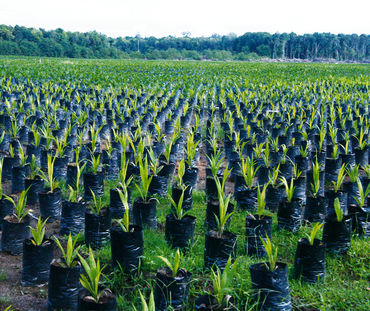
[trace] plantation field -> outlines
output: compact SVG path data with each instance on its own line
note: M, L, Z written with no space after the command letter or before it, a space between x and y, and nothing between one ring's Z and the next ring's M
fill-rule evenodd
M370 144L369 83L370 65L352 64L271 64L263 63L93 60L0 57L0 238L0 311L11 305L16 310L62 310L77 310L77 303L103 303L115 297L117 306L101 310L244 310L370 310L369 287L370 181L369 148ZM69 232L75 237L80 256L88 259L90 246L104 268L99 282L100 290L106 289L101 300L83 291L78 277L89 269L79 269L82 259L77 254L69 267L61 249L66 249ZM25 239L36 245L36 235L26 227L36 228L38 216L49 221L45 225L46 234L38 246L50 247L51 253L28 253L30 277L24 274ZM79 268L77 280L67 295L49 273L50 265L54 269ZM263 282L273 275L269 290L251 281L250 265L265 263L260 268ZM172 275L174 263L164 275L165 257L173 264L178 246L181 251L178 275ZM213 294L213 308L199 304L197 297ZM308 251L298 262L297 245L304 237ZM148 303L152 291L155 297L156 309L144 309L140 293ZM24 223L21 235L9 233L10 226ZM313 227L318 228L315 245L308 246ZM270 227L253 227L251 223L270 220ZM263 245L271 240L273 252L267 256ZM217 291L216 281L223 271L224 283ZM135 238L125 240L123 232L127 235L138 232ZM234 266L224 269L229 257ZM22 195L28 200L22 205ZM273 287L281 281L281 288Z

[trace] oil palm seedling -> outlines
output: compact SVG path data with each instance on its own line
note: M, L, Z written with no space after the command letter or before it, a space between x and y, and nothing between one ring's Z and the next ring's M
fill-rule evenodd
M216 183L218 191L218 201L214 204L208 204L206 214L206 223L211 230L206 233L205 249L204 258L205 267L208 268L212 267L213 265L218 266L222 271L225 266L227 258L231 256L234 260L235 256L236 244L236 235L226 230L233 213L233 205L230 204L231 194L226 196L225 191L225 183L231 171L226 167L224 171L224 175L222 181L216 179Z
M56 156L53 157L51 154L48 154L48 163L47 174L40 170L39 173L41 178L45 183L45 187L43 191L39 192L39 198L41 217L44 219L48 218L48 221L53 221L60 218L61 208L61 190L58 188L59 184L56 180L54 176L54 167Z
M43 284L48 281L49 277L50 264L53 258L54 245L54 241L45 236L45 227L47 220L43 221L39 217L35 228L30 227L32 238L24 240L23 247L22 267L21 284L24 286L31 286Z
M254 302L257 304L259 309L270 309L279 308L282 304L289 309L291 308L291 300L288 281L288 272L286 263L277 262L278 248L272 244L270 239L267 234L265 238L259 237L265 248L267 254L268 262L254 264L249 267L252 282L253 298Z
M182 255L179 249L177 249L174 254L172 263L168 258L161 256L157 256L165 263L166 267L162 267L157 270L155 281L154 294L155 303L156 307L162 310L167 308L182 309L187 303L190 283L193 275L185 269L181 267ZM175 300L175 293L177 298Z
M117 304L116 299L112 292L108 289L100 289L100 280L102 276L102 272L105 267L100 265L99 259L95 259L95 257L91 248L89 248L89 256L86 261L82 256L78 254L79 259L83 267L85 272L80 275L80 282L85 291L80 295L79 300L79 308L83 310L88 310L94 308L100 307L108 308L112 310L115 309Z
M27 190L22 191L17 199L15 199L9 196L5 196L5 199L9 201L13 207L13 211L12 214L6 215L3 219L2 227L1 246L2 251L10 253L16 255L22 253L23 249L23 241L28 238L30 233L29 226L30 219L28 215L30 211L26 209L27 199Z

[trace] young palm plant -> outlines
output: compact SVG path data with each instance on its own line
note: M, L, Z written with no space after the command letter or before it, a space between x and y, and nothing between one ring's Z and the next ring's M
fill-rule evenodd
M43 221L42 222L41 217L39 217L38 220L36 227L36 228L31 227L31 226L29 227L33 238L31 241L33 245L38 246L42 245L45 235L45 225L47 221L47 219Z
M153 176L149 176L149 171L150 171L147 157L145 157L145 160L139 159L139 167L141 183L139 186L136 182L135 185L138 191L143 202L148 202L149 200L149 189Z
M266 239L264 239L261 237L260 236L261 241L263 244L267 254L268 259L268 263L266 266L270 271L274 271L276 267L278 250L278 247L273 245L268 235L266 233Z
M54 190L56 190L59 184L54 177L54 165L56 157L56 156L53 158L52 154L48 154L48 161L47 176L41 169L39 172L41 178L45 181L48 188L50 188L50 192L54 192Z
M101 268L99 259L95 260L93 252L91 248L89 248L89 256L87 261L79 254L77 254L82 265L87 275L81 274L80 277L80 281L82 286L86 289L93 299L93 300L97 305L101 296L105 290L99 291L99 284L103 269L106 267L102 266Z
M79 262L76 260L79 250L81 246L79 246L75 247L79 237L79 235L80 234L76 235L73 239L71 234L69 234L67 242L66 251L63 247L61 243L57 237L54 237L54 240L60 250L62 254L62 260L58 261L59 265L63 267L71 268L76 266Z
M227 307L228 301L224 298L232 293L232 289L231 282L235 274L236 270L238 266L238 259L232 264L231 256L229 258L222 273L218 266L217 268L211 270L211 279L213 292L213 296L215 297L218 307L221 308Z
M15 202L13 198L9 196L5 196L5 197L14 207L14 215L19 223L28 215L30 211L27 208L26 210L27 199L27 195L28 189L22 191L18 199Z
M231 197L231 193L227 196L225 196L225 184L227 179L230 174L231 170L228 170L228 168L225 168L222 184L219 180L220 179L215 179L218 192L219 206L219 213L218 218L216 214L215 217L218 229L218 237L222 237L226 225L229 218L232 216L233 212L228 212L228 208L230 203Z

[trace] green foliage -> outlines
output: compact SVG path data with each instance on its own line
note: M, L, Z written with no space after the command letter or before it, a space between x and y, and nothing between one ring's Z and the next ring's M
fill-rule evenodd
M74 202L79 202L80 198L79 193L80 195L80 179L83 172L85 168L86 164L85 162L82 166L81 168L78 162L77 163L76 167L77 169L75 184L75 187L68 185L70 193L69 196L69 201Z
M273 245L268 235L266 233L266 240L261 237L260 238L263 244L266 251L268 257L269 263L268 267L270 271L274 271L276 267L278 248L278 247Z
M294 194L294 193L296 186L295 187L293 183L294 181L293 177L289 185L285 177L281 177L280 179L285 188L287 200L287 202L291 202L293 198Z
M219 307L224 307L224 299L226 295L230 295L233 291L231 284L231 282L238 266L238 258L234 263L231 268L231 258L230 256L222 273L216 265L216 272L213 268L211 271L211 278L214 298L215 297L217 301Z
M149 169L148 160L146 156L144 163L140 157L139 162L139 167L141 183L139 186L136 182L135 185L140 195L140 196L144 202L147 202L149 198L149 189L153 176L149 176Z
M175 215L177 219L181 220L188 212L189 211L185 212L184 211L182 207L183 203L184 195L186 188L185 189L181 189L182 192L180 197L178 203L175 202L169 194L168 193L168 198L170 201L175 211Z
M352 167L347 168L346 172L348 176L349 177L351 182L354 183L357 181L359 174L359 169L360 165L359 164Z
M54 177L54 165L56 157L55 155L53 159L53 157L51 153L49 153L48 156L48 161L47 176L41 169L39 172L40 177L45 181L51 192L55 192L53 191L58 187L59 183L57 182L56 181Z
M54 240L58 247L62 253L63 262L60 263L62 266L71 268L77 265L77 261L75 260L77 257L80 246L75 247L79 237L79 234L73 238L72 238L71 234L69 234L67 242L67 246L66 251L65 251L58 238L54 236Z
M80 283L90 294L92 296L95 303L98 303L101 295L103 291L99 292L99 284L102 273L104 266L101 268L99 259L95 260L93 252L91 248L89 248L89 256L87 262L79 253L78 256L83 267L87 275L81 274L80 277Z
M310 234L306 234L306 235L311 246L315 245L314 244L314 241L320 230L323 226L323 224L317 223L315 223L311 230Z
M216 178L219 171L222 166L224 159L224 157L221 157L221 153L220 151L215 153L210 157L207 155L206 155L209 161L209 163L211 171L213 177Z
M158 256L158 258L162 260L172 272L173 277L176 277L179 269L180 269L180 264L182 257L182 255L179 249L177 249L174 256L173 263L172 263L166 258L162 256Z
M67 145L66 141L63 139L59 139L54 137L54 141L56 148L58 157L63 158L65 153L65 148L66 150Z
M101 212L104 207L104 205L102 197L96 197L95 193L91 190L90 189L93 200L92 204L90 206L91 211L96 215L100 215Z
M38 220L37 224L35 229L30 226L30 230L33 237L33 240L30 241L36 246L40 246L43 242L45 234L45 225L48 219L45 219L42 223L41 217L39 217Z
M339 198L335 198L334 202L334 206L335 212L337 219L338 222L342 222L344 216L343 211L341 208Z
M229 213L228 212L228 208L231 198L231 193L227 196L225 196L225 190L224 192L225 183L231 171L226 166L224 173L222 184L221 183L217 177L215 180L218 192L219 210L219 214L218 218L215 214L215 218L217 223L218 229L218 233L219 237L221 237L225 229L226 224L229 218L232 216L233 212Z
M338 176L336 181L332 181L333 187L334 187L334 191L337 192L339 191L341 186L343 183L346 176L346 164L344 164L340 167L342 168L339 170Z
M278 183L279 178L278 180L280 169L280 162L276 167L272 168L272 172L269 171L269 183L275 188L279 187L280 185L280 183Z
M248 158L241 158L241 162L240 164L242 175L246 184L247 188L252 189L257 172L259 168L260 167L255 167L256 162L254 160L252 156L252 158L246 157Z
M117 220L117 222L120 226L123 232L129 232L130 221L129 214L129 213L128 192L126 187L122 187L123 190L121 190L117 188L117 190L119 194L121 202L122 202L123 206L125 212L123 218L119 220Z
M184 159L181 159L179 163L177 174L177 176L175 176L175 179L177 183L177 186L181 188L181 189L185 189L186 187L186 186L183 181L183 177L185 173L185 163Z
M23 190L17 200L15 201L9 196L5 196L6 199L13 204L16 218L17 218L18 222L21 222L25 216L26 217L29 213L29 210L26 209L27 197L27 193L29 189L29 187L27 190Z
M92 166L91 165L91 170L93 174L97 174L99 170L100 164L100 156L101 158L100 153L98 156L94 155L92 156L92 160L88 160L91 162Z
M144 311L155 311L155 304L153 290L151 290L150 294L149 303L148 305L141 291L139 291L139 293L141 301L142 306L141 310ZM137 310L134 306L134 310L137 311Z
M265 210L266 204L266 192L268 185L269 184L265 184L262 189L262 191L259 189L263 186L258 186L257 191L257 215L261 218Z
M35 179L39 174L40 169L38 165L36 164L36 160L35 155L32 155L31 160L30 164L29 162L30 172L30 177L31 179Z
M193 167L193 163L197 150L197 149L199 142L194 142L194 133L190 131L187 137L186 146L186 163L187 163L189 167Z
M369 197L370 193L370 185L369 183L365 191L364 190L360 179L358 177L357 179L357 183L358 189L360 196L359 198L354 196L353 197L357 203L360 208L362 208L365 206L366 200Z
M27 165L27 158L28 158L25 154L22 147L19 147L18 150L19 157L20 159L20 163L22 167L23 165L23 167Z
M13 144L10 144L9 149L9 153L12 159L13 158L14 158L15 155L13 146L11 145Z

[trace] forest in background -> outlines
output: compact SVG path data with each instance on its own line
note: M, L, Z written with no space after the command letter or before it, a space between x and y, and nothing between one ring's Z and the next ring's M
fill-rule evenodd
M222 36L215 34L209 37L191 37L189 33L184 33L182 38L170 36L159 38L141 36L112 38L95 31L83 33L79 32L70 32L59 29L47 31L43 29L28 28L21 26L14 26L0 25L0 55L12 55L81 58L133 58L156 59L190 59L199 60L203 59L220 60L250 60L262 58L281 59L299 59L306 60L333 59L339 61L370 61L370 35L318 33L298 35L294 33L278 33L272 34L264 32L248 32L240 36L232 34Z

